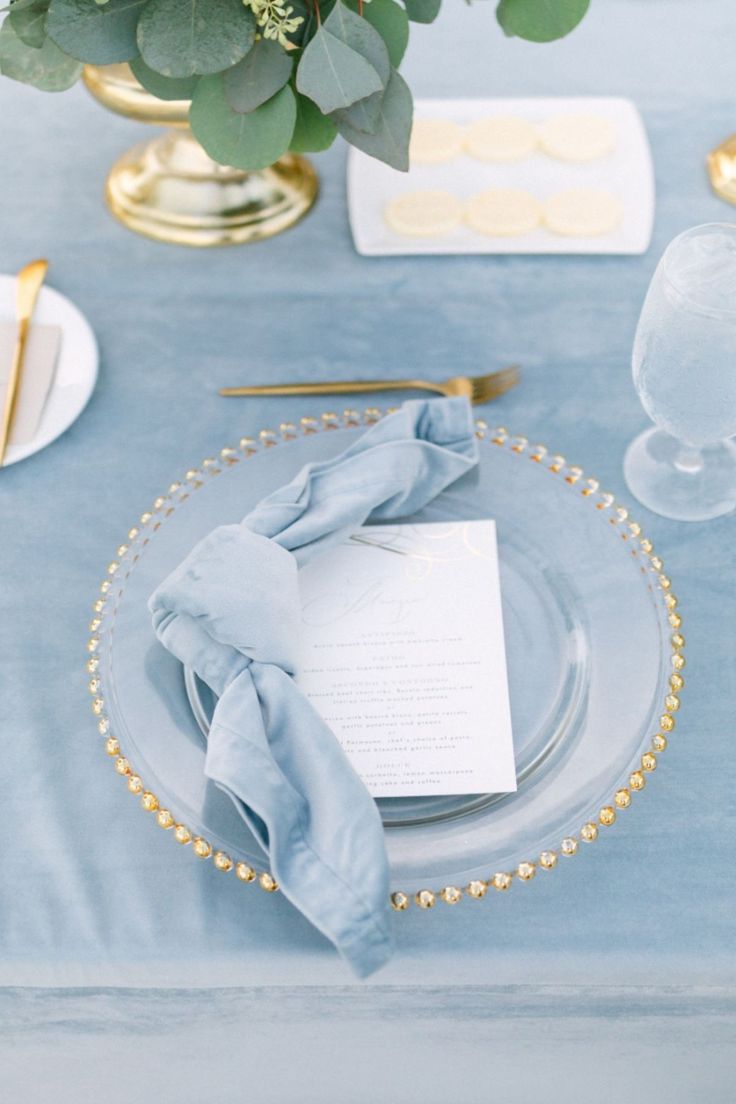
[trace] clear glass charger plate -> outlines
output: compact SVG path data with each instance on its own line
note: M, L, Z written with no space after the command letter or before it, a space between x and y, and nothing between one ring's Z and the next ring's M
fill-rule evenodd
M391 868L394 905L403 909L413 896L426 908L440 895L451 904L465 891L481 897L489 886L505 890L515 878L528 880L610 827L644 787L673 728L684 679L680 612L664 567L638 525L595 480L544 447L477 422L481 463L411 521L454 521L493 517L497 526L518 789L516 793L380 801ZM178 840L225 871L273 890L266 859L230 802L204 775L205 734L213 703L209 694L155 639L146 605L150 593L201 537L217 525L239 521L262 497L292 478L302 465L338 454L376 413L347 413L264 431L190 469L145 511L118 549L95 600L87 665L93 712L115 768L146 810Z

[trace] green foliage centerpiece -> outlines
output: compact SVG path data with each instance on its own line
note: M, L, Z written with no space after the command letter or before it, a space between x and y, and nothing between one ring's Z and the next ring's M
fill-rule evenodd
M410 22L431 23L440 11L440 0L247 0L10 0L0 32L0 73L50 92L67 89L79 78L85 65L97 67L128 65L135 80L155 102L179 104L197 142L213 161L244 173L265 170L285 156L326 150L339 134L352 145L400 170L407 170L412 116L412 94L398 70L408 42ZM549 41L568 33L584 16L590 0L499 0L495 14L505 33L536 41ZM171 119L171 112L162 110L161 117Z

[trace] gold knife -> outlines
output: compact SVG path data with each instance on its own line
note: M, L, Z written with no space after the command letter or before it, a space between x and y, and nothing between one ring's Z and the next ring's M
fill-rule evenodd
M18 273L16 296L16 315L18 328L11 367L6 390L0 433L0 467L3 466L15 414L22 373L23 363L30 322L40 290L43 284L49 266L46 260L41 259L28 264Z

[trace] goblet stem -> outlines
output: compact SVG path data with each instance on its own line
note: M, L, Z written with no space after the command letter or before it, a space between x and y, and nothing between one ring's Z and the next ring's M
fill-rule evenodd
M704 459L701 451L695 447L683 445L678 451L673 460L674 465L681 473L695 475L702 471L704 467Z
M662 516L684 521L703 521L731 512L736 506L736 443L726 440L700 449L682 442L653 426L631 442L624 460L624 474L630 490L641 503Z

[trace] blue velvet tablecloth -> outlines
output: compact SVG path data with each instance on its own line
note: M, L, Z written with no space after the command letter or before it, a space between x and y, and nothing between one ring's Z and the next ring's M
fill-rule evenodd
M0 879L0 1081L4 1101L163 1099L189 1104L311 1101L586 1101L614 1093L636 1103L732 1102L736 1011L733 880L735 528L732 516L703 525L675 524L635 510L668 565L685 617L689 664L678 729L645 796L614 831L551 876L487 900L397 918L398 953L391 966L368 984L353 984L331 948L285 901L244 887L174 847L117 782L95 736L83 667L90 608L101 572L132 520L180 472L246 432L321 410L310 400L224 401L215 392L228 382L453 372L522 363L524 385L489 408L488 417L566 454L626 500L620 465L626 443L647 422L630 382L630 348L640 303L664 244L686 226L735 216L707 187L704 153L736 127L735 12L729 0L599 0L574 36L550 47L503 41L489 5L448 0L437 26L415 28L406 71L416 93L427 95L620 94L631 96L643 112L654 154L658 204L652 249L643 257L476 257L365 259L354 254L346 220L343 146L315 159L323 186L317 208L299 227L271 242L227 251L197 252L158 245L132 235L108 217L99 198L106 168L141 128L103 112L80 89L56 98L0 81L0 271L11 272L36 254L51 258L50 282L78 303L99 335L100 382L86 413L57 444L0 475L0 695L2 723L2 875Z

